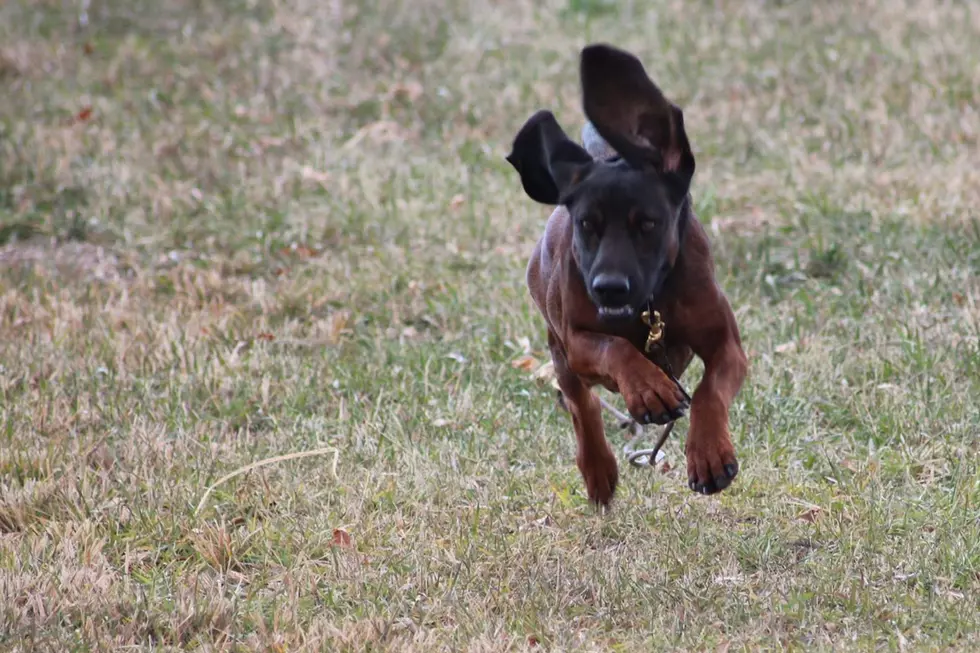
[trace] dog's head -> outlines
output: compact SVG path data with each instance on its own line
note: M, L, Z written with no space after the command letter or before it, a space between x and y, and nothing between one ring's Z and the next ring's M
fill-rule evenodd
M542 204L567 206L573 222L574 255L588 292L604 320L627 319L655 297L678 257L684 208L696 164L685 132L682 111L668 100L647 75L641 62L631 54L599 43L582 49L580 67L584 112L598 133L619 156L608 160L595 160L587 151L568 138L550 111L538 111L520 128L507 159L519 173L525 193Z

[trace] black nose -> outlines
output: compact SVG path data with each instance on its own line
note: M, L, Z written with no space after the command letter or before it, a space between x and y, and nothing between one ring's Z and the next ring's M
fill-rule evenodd
M603 305L612 306L621 306L628 302L630 285L627 277L613 273L600 273L592 280L592 289L596 297Z

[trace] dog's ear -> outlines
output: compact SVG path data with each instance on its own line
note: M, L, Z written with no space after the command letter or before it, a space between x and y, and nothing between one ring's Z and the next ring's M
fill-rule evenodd
M641 62L631 54L606 44L593 44L582 49L580 65L584 112L601 136L628 162L635 167L651 169L668 177L682 194L686 196L695 168L695 160L685 131L682 110L668 100L647 74Z
M569 139L551 112L543 110L534 114L523 126L515 138L511 153L505 158L520 174L523 187L528 196L540 203L551 205L560 204L563 197L584 177L588 167L593 164L593 159L584 149Z

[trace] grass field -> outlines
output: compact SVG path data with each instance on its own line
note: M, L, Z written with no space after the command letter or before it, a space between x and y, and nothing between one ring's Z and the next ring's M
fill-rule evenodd
M10 0L0 5L0 648L7 650L105 650L131 647L340 651L703 650L977 650L980 638L980 6L966 1L890 0L812 3L799 1L415 0ZM603 517L589 506L576 466L571 422L530 371L545 358L545 331L524 287L524 265L549 212L526 197L504 157L520 124L537 108L552 108L571 134L581 128L577 51L591 41L608 41L636 52L666 93L682 106L699 165L693 188L698 215L712 237L719 277L736 312L752 369L730 417L742 472L731 489L713 498L690 493L683 462L684 419L667 446L669 470L622 469L615 509ZM204 493L225 474L272 456L320 451L239 474ZM702 370L697 363L684 380L693 389ZM622 450L623 433L610 428L614 450Z

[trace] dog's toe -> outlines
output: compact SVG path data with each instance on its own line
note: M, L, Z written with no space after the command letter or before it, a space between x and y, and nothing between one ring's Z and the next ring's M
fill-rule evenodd
M727 488L731 485L733 478L726 476L719 476L714 479L713 484L716 492L721 491Z
M655 414L649 411L644 417L643 423L648 424L664 425L671 421L672 418L670 413L666 412Z
M687 446L687 469L690 489L700 494L710 495L724 491L731 486L739 471L738 463L729 444L721 441L722 446L703 446L689 434Z
M717 481L711 481L706 483L702 483L692 478L689 482L689 488L694 492L705 496L715 494L721 491L724 487L720 487L717 485ZM731 483L727 481L725 487Z

